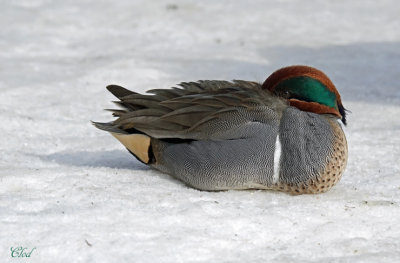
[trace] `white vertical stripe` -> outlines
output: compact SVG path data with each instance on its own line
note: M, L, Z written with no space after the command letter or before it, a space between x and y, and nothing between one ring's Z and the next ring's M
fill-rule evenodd
M274 167L273 182L274 184L279 182L280 163L281 151L281 146L280 139L279 135L277 135L275 147L274 156Z

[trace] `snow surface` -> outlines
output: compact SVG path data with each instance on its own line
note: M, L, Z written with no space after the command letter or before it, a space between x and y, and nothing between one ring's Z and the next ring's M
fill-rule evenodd
M400 262L400 256L400 119L400 90L398 78L400 74L400 2L395 0L377 1L226 1L185 1L181 0L159 1L87 1L24 0L0 2L0 183L0 262L333 262ZM153 88L167 88L181 81L204 79L244 79L262 81L275 69L291 64L307 64L322 69L331 77L341 93L345 107L350 110L346 132L349 145L348 167L340 183L326 194L296 196L270 191L244 191L204 192L192 189L167 175L149 169L135 160L113 137L93 127L88 120L106 121L111 119L110 113L101 110L115 106L110 101L114 99L103 87L113 82L141 92ZM11 258L10 247L36 248L29 258Z

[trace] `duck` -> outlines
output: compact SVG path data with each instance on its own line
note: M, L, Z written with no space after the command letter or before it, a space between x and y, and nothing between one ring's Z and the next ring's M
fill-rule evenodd
M106 87L118 100L119 109L109 109L116 118L110 122L91 122L98 128L108 132L118 140L135 157L142 163L184 182L187 186L204 191L241 190L250 189L275 190L295 195L324 193L337 184L345 171L348 155L348 147L343 125L346 125L346 110L343 106L340 95L334 84L325 73L313 67L302 65L293 65L276 70L263 83L241 80L226 81L220 80L201 80L193 82L183 82L174 87L166 89L150 89L143 95L117 85L110 85Z

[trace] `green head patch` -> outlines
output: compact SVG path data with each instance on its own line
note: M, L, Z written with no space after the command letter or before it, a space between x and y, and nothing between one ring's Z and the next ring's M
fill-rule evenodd
M338 110L337 99L335 93L331 91L322 83L318 80L305 76L298 76L281 81L278 85L275 86L274 91L277 95L290 99L294 98L302 101L311 102L315 102Z

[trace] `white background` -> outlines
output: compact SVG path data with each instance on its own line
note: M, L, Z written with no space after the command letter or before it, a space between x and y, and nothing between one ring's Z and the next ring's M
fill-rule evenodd
M394 262L400 260L400 87L400 5L398 1L185 1L181 0L161 1L72 1L26 0L24 1L0 1L0 262L326 262ZM307 64L321 69L330 76L341 94L344 106L350 110L346 132L349 145L348 167L340 183L326 194L296 196L270 191L245 191L203 192L192 189L167 175L149 169L134 159L112 136L93 127L88 120L107 121L112 119L110 113L101 109L115 107L110 101L115 99L104 89L109 83L119 84L140 92L155 88L168 88L180 82L202 79L244 79L262 82L274 69L293 64ZM10 248L17 246L36 248L29 259L12 258Z

